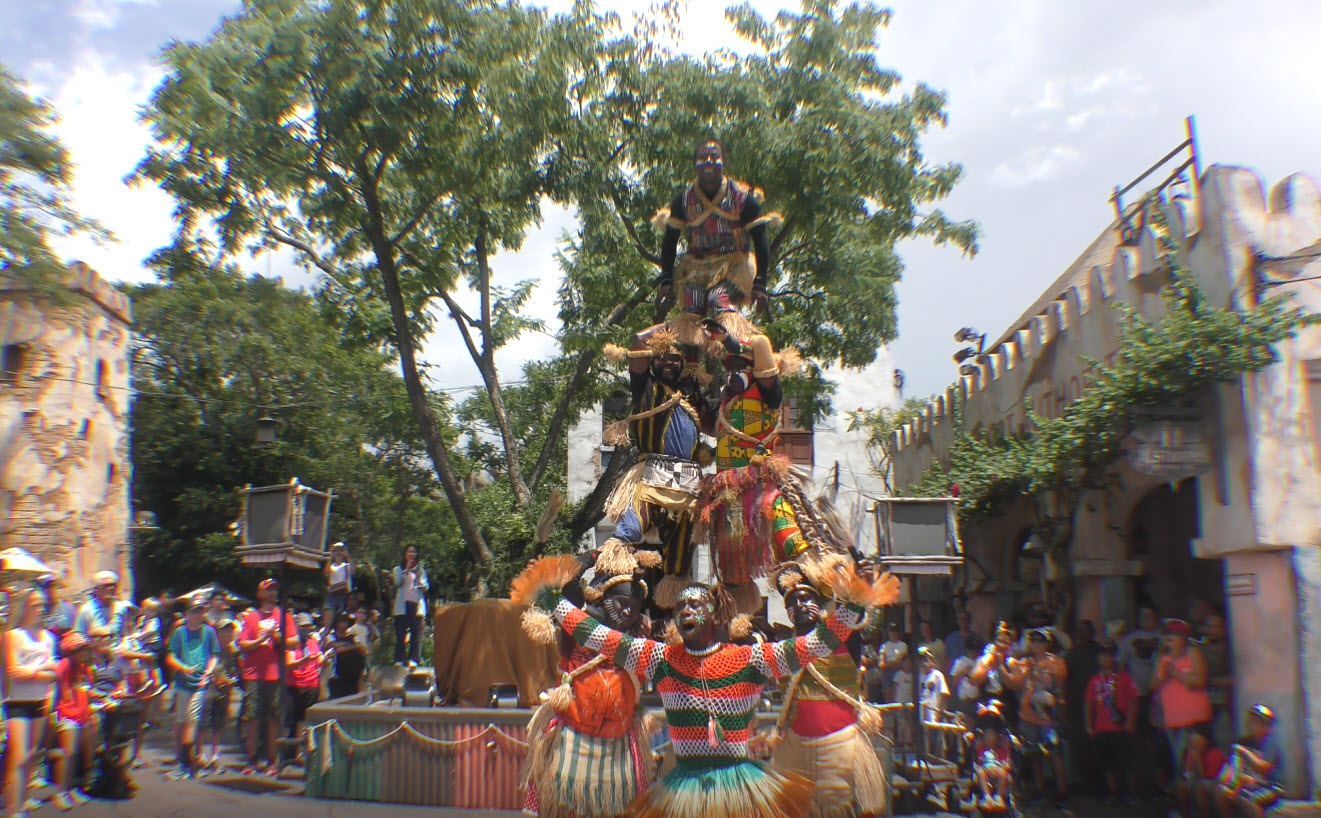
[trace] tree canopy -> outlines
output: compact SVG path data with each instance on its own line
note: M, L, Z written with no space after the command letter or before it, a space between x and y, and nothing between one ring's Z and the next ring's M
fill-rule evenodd
M63 277L65 268L50 246L52 237L84 232L107 238L109 234L96 223L77 214L69 203L73 166L66 147L50 131L58 120L54 111L45 101L28 94L19 79L0 65L0 275L22 278L27 284L40 287L50 295L58 291L49 285Z
M732 174L766 190L767 203L787 220L773 237L772 336L779 345L793 343L821 364L866 365L894 334L894 286L902 269L893 244L919 236L975 251L975 229L932 208L958 181L958 165L929 165L920 148L922 134L945 120L943 96L919 83L902 90L897 75L879 65L877 36L890 17L870 4L804 0L801 11L766 20L745 6L729 10L729 20L751 53L687 57L662 48L663 26L644 18L633 32L583 3L562 15L492 0L251 0L203 43L174 43L163 54L167 75L143 113L155 136L136 178L159 184L177 200L178 243L218 264L243 252L288 246L322 275L324 313L356 344L397 354L414 423L453 514L481 593L501 551L517 562L534 545L527 536L550 489L561 484L565 432L577 413L615 383L597 364L600 347L647 323L659 242L649 220L690 178L693 142L715 134L726 142ZM560 357L528 364L525 387L505 388L493 354L536 324L524 314L532 282L502 290L491 283L491 257L518 248L548 200L574 207L581 226L561 247ZM453 321L482 376L484 395L461 410L470 427L455 435L432 403L416 350L436 320ZM830 387L817 367L789 390L804 397L809 421L828 407ZM481 461L495 481L477 492L463 477L468 456ZM482 492L502 499L505 516L476 513L472 506ZM475 293L480 308L471 316L458 303L465 288ZM672 25L678 5L660 6Z

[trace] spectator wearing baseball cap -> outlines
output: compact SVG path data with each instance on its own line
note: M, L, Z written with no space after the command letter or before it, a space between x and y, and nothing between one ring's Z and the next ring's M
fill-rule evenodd
M172 708L176 724L176 745L179 768L171 777L178 779L194 777L198 769L195 746L212 675L219 660L220 644L215 629L205 621L206 605L199 599L189 604L183 625L175 630L170 639L166 662L174 672L172 683Z
M72 629L86 636L95 626L107 626L116 634L120 632L123 612L117 598L119 578L114 571L102 571L93 576L92 596L79 608Z
M1246 714L1246 735L1231 747L1231 761L1229 767L1238 774L1221 778L1224 784L1219 794L1221 813L1227 815L1236 807L1239 814L1253 818L1260 818L1282 797L1283 753L1274 734L1275 714L1270 707L1259 703L1251 707Z
M1114 640L1107 637L1097 643L1097 661L1100 669L1088 679L1084 700L1084 719L1086 734L1093 742L1094 755L1104 780L1108 801L1120 796L1122 780L1131 772L1129 761L1133 753L1139 708L1137 687L1130 674L1117 664L1117 646ZM1131 789L1134 782L1127 781Z
M244 614L238 640L243 655L242 668L243 692L242 715L245 731L245 748L249 759L242 773L249 776L263 770L269 777L277 777L280 770L278 755L278 739L280 728L280 654L276 651L281 635L285 636L282 650L292 650L300 647L296 624L290 614L278 607L278 585L275 579L267 579L258 584L257 607ZM267 766L261 769L258 757L259 737L263 732L268 752Z
M75 630L66 634L60 641L61 660L56 670L56 712L54 722L56 743L61 752L56 756L55 771L57 794L53 800L57 807L66 810L91 799L74 785L81 781L94 752L96 737L91 704L92 690L91 644L83 634ZM80 761L81 767L77 772L73 768L76 760Z

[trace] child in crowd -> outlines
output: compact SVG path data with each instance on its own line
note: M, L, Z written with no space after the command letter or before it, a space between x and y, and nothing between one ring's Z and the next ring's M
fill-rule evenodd
M1100 640L1097 655L1099 670L1088 682L1084 703L1084 718L1088 737L1093 741L1094 753L1107 787L1107 801L1119 796L1120 776L1131 769L1129 762L1134 751L1139 707L1137 688L1130 674L1117 666L1117 646L1112 638Z
M1002 812L1008 808L1009 791L1013 775L1013 742L1006 729L999 702L994 700L978 707L977 730L971 744L971 762L975 784L978 809L983 812Z
M1219 800L1222 815L1233 815L1235 810L1248 818L1263 818L1265 812L1279 800L1282 790L1282 752L1273 733L1275 716L1271 708L1258 703L1250 709L1247 716L1247 734L1231 747L1229 761L1224 767L1220 781Z
M218 769L221 756L221 733L229 724L232 697L240 678L239 660L240 654L236 641L238 622L232 619L222 618L215 625L219 644L218 662L211 676L207 700L204 706L202 727L205 732L199 743L202 767L206 769ZM208 737L210 746L209 754L206 750Z
M80 788L93 755L97 736L91 701L104 697L93 689L92 646L82 634L72 630L62 638L60 645L61 658L56 671L56 701L55 728L57 749L51 753L55 760L56 787L59 792L52 801L59 810L66 811L92 800Z
M1226 754L1212 743L1210 727L1204 725L1193 729L1188 735L1184 755L1181 761L1180 775L1176 790L1180 813L1185 818L1215 818L1213 806L1221 775L1227 761Z

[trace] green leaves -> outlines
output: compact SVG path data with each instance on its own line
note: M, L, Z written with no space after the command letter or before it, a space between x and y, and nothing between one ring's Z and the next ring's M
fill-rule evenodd
M77 214L68 202L73 166L66 149L49 131L57 121L56 114L45 101L29 96L21 86L21 81L0 65L0 277L16 277L50 296L57 296L66 269L49 244L53 236L87 233L101 240L109 240L110 234L95 222Z
M948 453L948 466L935 463L909 491L916 495L942 496L953 482L961 488L960 516L968 520L995 513L1009 502L1050 493L1075 497L1084 490L1099 486L1107 469L1123 455L1125 441L1138 425L1140 409L1167 407L1214 384L1231 381L1276 362L1274 346L1315 320L1281 298L1267 299L1245 312L1208 306L1192 278L1176 269L1164 299L1164 312L1157 320L1147 319L1126 304L1120 304L1120 348L1111 366L1089 361L1093 368L1081 397L1055 419L1028 412L1033 428L1030 436L999 438L962 428L961 412L955 416L959 427ZM883 431L877 419L869 419L875 432Z

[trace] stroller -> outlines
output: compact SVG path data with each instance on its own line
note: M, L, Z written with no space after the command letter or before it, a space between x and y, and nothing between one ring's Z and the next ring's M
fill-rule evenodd
M1022 757L1021 743L1008 730L1000 704L996 699L978 706L974 731L964 735L964 771L967 776L968 789L958 804L958 813L983 818L1015 818L1019 815L1016 788L1018 781L1017 773Z
M138 730L144 711L144 702L135 698L111 699L99 708L101 736L92 765L91 780L87 788L88 794L98 799L125 800L133 797L137 789L130 774L127 756Z

